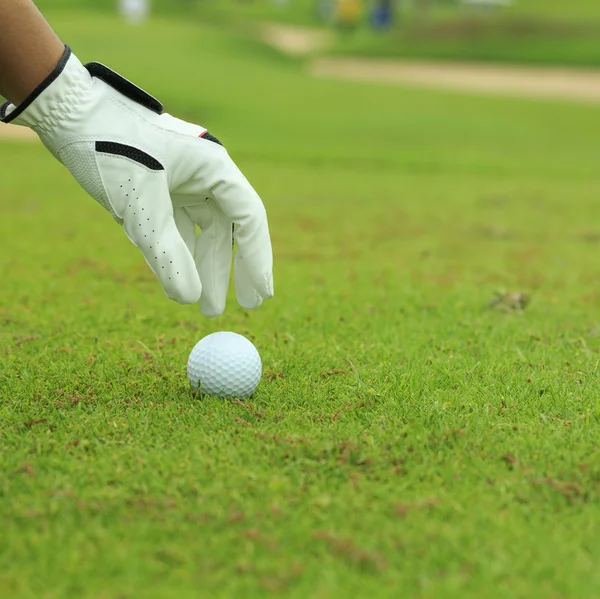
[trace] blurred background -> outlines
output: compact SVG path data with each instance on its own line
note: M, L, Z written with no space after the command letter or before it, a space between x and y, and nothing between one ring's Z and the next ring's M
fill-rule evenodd
M600 3L588 0L154 0L38 0L53 27L83 62L97 60L109 65L161 100L168 112L205 126L221 140L268 205L279 278L281 305L301 316L306 306L296 300L312 289L320 301L324 292L352 310L357 287L381 304L417 293L426 305L441 288L454 290L458 302L485 303L498 287L523 291L563 285L581 276L595 290L595 260L587 245L600 237L594 224L600 221L598 159L600 81L593 67L600 63ZM35 160L40 182L17 179L10 194L41 196L49 207L56 205L46 191L61 181L60 203L83 219L99 214L97 205L85 203L75 182L39 148L5 146L5 153L19 170L19 160ZM77 247L112 255L122 232L108 219L65 248L65 261ZM109 260L125 271L141 265L135 249ZM151 277L147 288L163 298ZM261 312L270 323L274 307Z
M38 5L43 9L61 10L114 11L117 7L133 21L142 21L150 13L163 16L184 16L210 22L242 26L265 21L297 26L327 29L332 33L329 51L336 53L356 53L373 56L468 59L587 65L597 65L600 59L600 3L593 0L275 0L39 0Z

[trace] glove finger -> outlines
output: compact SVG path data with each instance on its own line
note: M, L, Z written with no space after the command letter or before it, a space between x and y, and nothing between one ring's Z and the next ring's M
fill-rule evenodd
M176 225L180 235L184 241L191 255L193 256L195 251L196 229L196 225L189 216L185 208L174 208L174 217Z
M130 160L126 160L107 154L97 154L97 162L104 186L117 215L123 222L123 227L128 237L142 252L147 263L159 280L167 296L181 304L196 303L201 295L202 287L192 254L189 250L176 225L165 170L151 170Z
M237 251L234 262L234 277L236 292L236 296L239 304L244 308L249 309L253 309L257 308L261 305L263 300L260 294L258 293L246 268L245 261L241 253Z
M243 257L246 272L255 289L264 300L274 295L272 270L273 260L266 210L259 196L231 159L223 147L206 140L199 140L200 165L204 165L197 174L204 189L209 189L212 197L230 222L236 225L235 237L238 248Z
M203 286L199 304L201 312L208 317L216 317L223 313L225 309L231 269L232 251L232 227L228 219L213 205L206 203L202 205L187 208L188 213L193 221L200 226L201 231L196 238L195 249L195 255L196 267Z

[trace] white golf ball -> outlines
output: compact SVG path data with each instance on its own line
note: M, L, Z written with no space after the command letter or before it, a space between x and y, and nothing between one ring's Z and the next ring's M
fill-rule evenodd
M259 353L253 343L243 336L232 332L219 332L208 335L199 341L192 350L188 358L187 371L192 388L204 394L225 398L236 397L248 397L252 395L259 384L262 372L262 365Z

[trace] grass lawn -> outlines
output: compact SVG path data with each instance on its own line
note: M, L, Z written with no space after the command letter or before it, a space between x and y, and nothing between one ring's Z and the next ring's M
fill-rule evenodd
M333 49L333 53L368 56L481 61L515 63L596 67L600 65L600 54L597 41L600 36L600 4L589 0L566 2L542 0L516 0L508 7L490 10L474 9L459 2L433 3L426 15L410 10L399 11L393 28L387 31L374 31L365 24L352 33L340 36Z
M495 10L474 9L459 1L439 1L431 1L429 11L423 13L415 9L414 3L408 2L399 3L394 26L388 31L374 31L369 25L370 2L363 2L363 16L356 30L337 34L331 52L335 54L388 57L483 61L548 65L566 65L596 67L600 65L600 3L592 0L575 0L571 2L552 0L515 0L511 6ZM200 1L187 6L199 20L214 19L239 25L249 20L276 21L289 24L324 26L317 15L315 0L299 0L285 4L264 0L242 3L236 0L223 0L217 4ZM159 3L156 9L165 14L174 11L173 7ZM180 10L185 6L180 3L174 6Z
M454 18L413 23L383 32L376 32L365 27L350 33L336 37L336 42L329 52L333 54L390 58L445 60L527 64L543 66L555 65L581 67L600 67L600 50L598 42L600 35L600 22L562 23L508 15L503 17L484 17Z
M369 25L371 3L364 0L361 22L356 30L337 34L331 53L347 55L502 62L544 65L566 65L596 67L600 65L600 3L593 0L575 0L568 2L553 0L515 0L509 7L489 10L467 6L460 0L431 0L427 12L417 11L416 2L407 1L399 2L394 26L388 31L374 31ZM248 20L276 21L289 24L323 26L316 9L317 0L296 0L286 3L278 3L271 0L256 0L246 3L235 0L221 0L218 4L199 0L188 6L198 19L215 19L239 25ZM164 14L174 10L172 3L168 8L161 1L156 8ZM173 5L180 10L186 3Z
M508 7L492 10L475 9L458 0L432 0L426 13L416 9L416 2L400 1L394 26L388 31L375 31L369 26L371 4L365 0L362 4L362 16L358 27L352 31L339 32L319 17L316 0L296 0L285 2L266 0L243 1L239 0L154 0L151 4L153 12L164 17L183 18L204 23L215 23L250 36L255 35L254 26L257 22L278 22L283 24L327 28L333 31L333 46L327 50L330 54L392 58L484 61L489 62L596 67L600 66L600 3L594 0L573 0L569 2L554 0L516 0ZM41 10L66 9L80 11L115 12L114 0L37 0Z
M297 65L260 46L205 27L158 21L130 29L108 17L55 15L51 21L81 59L104 61L161 99L169 111L201 123L222 140L263 197L269 211L276 261L276 298L250 314L231 301L224 317L205 320L196 308L171 303L120 229L37 143L0 144L0 237L6 246L0 260L0 596L8 598L144 599L257 597L324 598L593 598L600 585L600 464L599 433L600 181L598 174L600 115L595 107L521 101L309 79ZM252 401L235 403L192 397L185 374L187 354L197 339L215 330L233 330L249 336L261 351L266 375ZM533 299L524 311L492 310L487 305L497 290L528 293Z

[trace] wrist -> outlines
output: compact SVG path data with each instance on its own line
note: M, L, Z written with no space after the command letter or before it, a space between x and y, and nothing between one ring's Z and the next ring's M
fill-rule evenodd
M77 102L78 97L89 88L91 81L90 75L73 54L68 46L64 46L63 54L51 73L18 105L7 102L0 106L0 121L28 126L40 133L41 128L45 133L49 133L61 121Z
M49 76L50 76L60 61L66 46L57 40L57 44L51 48L47 48L47 54L41 56L37 56L34 61L21 71L19 80L15 82L15 87L12 94L9 98L17 104L21 103Z

